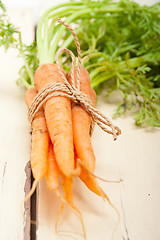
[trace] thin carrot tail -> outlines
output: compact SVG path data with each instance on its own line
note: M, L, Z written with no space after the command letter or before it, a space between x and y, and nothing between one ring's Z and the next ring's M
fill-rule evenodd
M109 205L113 208L116 213L118 218L115 226L112 233L111 240L113 240L118 227L120 223L120 214L118 210L112 203L106 193L100 188L98 184L97 183L99 190L99 194L96 194L100 196L109 203Z
M30 198L33 194L36 189L38 182L39 184L40 178L36 178L33 183L32 186L32 187L28 194L23 201L24 204L27 200L31 199Z
M69 207L71 207L71 209L74 213L80 220L82 227L83 235L80 235L85 239L86 239L86 235L83 219L82 215L78 208L74 205L73 201L73 197L72 190L73 180L65 177L66 176L62 175L63 187L64 192L64 196L63 199L61 198L62 199L62 203L60 211L56 221L55 228L56 228L56 232L58 232L57 230L57 226L63 210L65 202L68 203Z
M101 197L106 201L107 201L112 208L113 208L116 213L118 218L116 224L112 233L111 240L113 240L118 227L120 223L120 214L118 210L113 204L110 200L106 193L104 192L98 184L96 180L94 178L95 187L95 189L94 192L91 188L89 189L97 195Z
M112 179L114 180L109 179L105 179L100 177L96 175L90 171L88 169L85 165L84 162L82 162L80 158L78 158L76 159L77 163L77 167L81 166L81 168L82 166L84 170L83 171L86 170L84 171L89 172L87 173L95 178L100 180L104 182L113 183L119 183L123 181L122 179ZM80 169L82 170L82 168Z
M86 233L84 224L83 217L79 209L72 203L68 203L73 210L80 220L82 226L83 236L85 240L86 240Z
M71 236L67 233L70 233L66 231L59 231L58 228L58 223L62 214L62 213L64 206L66 200L64 198L63 200L60 211L59 212L58 216L56 220L55 226L55 230L57 234L62 234L64 236L70 237L69 236L73 238L73 236ZM83 218L81 213L80 212L74 205L72 207L71 204L68 205L72 208L72 212L73 210L75 214L78 215L78 216L80 219L82 225L83 233L83 238L86 240L86 234L84 226ZM81 233L80 235L82 236Z
M82 215L78 208L74 205L73 200L73 191L72 193L73 187L73 180L72 178L68 178L62 174L61 176L62 178L62 182L63 186L64 196L62 200L62 203L60 211L56 221L55 228L56 228L56 232L58 232L57 230L57 226L63 210L65 202L69 204L68 205L72 208L71 209L77 216L80 220L82 227L83 235L80 235L85 239L86 239L86 235L83 219ZM77 166L76 167L77 169ZM62 234L62 231L61 232Z
M106 194L103 192L105 194L105 198L109 204L115 211L118 217L116 224L112 233L111 240L113 240L116 232L120 223L120 214L118 210L112 203L107 195L108 194ZM100 189L103 191L101 188Z
M114 236L119 225L120 221L120 216L119 212L115 206L114 206L105 192L101 189L96 180L94 175L92 175L84 169L82 167L82 175L80 177L81 179L89 189L90 190L97 195L101 197L105 200L107 200L107 201L112 208L113 208L116 213L118 217L118 219L115 227L113 231L111 239L113 240L114 238Z
M35 179L32 185L32 188L31 189L25 198L22 200L21 205L21 210L23 217L24 221L25 219L25 214L23 210L23 206L26 201L28 201L33 194L36 188L38 183L39 183L40 178L36 178L38 179Z
M83 238L86 240L86 233L83 219L82 215L78 208L75 207L74 204L68 202L68 205L71 207L72 211L74 211L74 212L80 220L82 227L83 234ZM60 211L59 212L58 216L56 220L55 227L55 231L59 234L63 232L59 232L58 229L58 223L62 214L62 213L64 206L65 202L67 202L65 199L63 199ZM66 233L68 232L64 232L62 233ZM69 236L68 234L67 236Z
M60 219L64 206L65 200L63 199L61 206L61 208L57 217L55 225L55 229L56 233L59 233L58 228L58 223Z

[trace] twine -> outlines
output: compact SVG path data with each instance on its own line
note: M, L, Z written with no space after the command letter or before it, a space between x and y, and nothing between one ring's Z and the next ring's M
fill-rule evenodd
M75 57L71 50L66 49L68 48L59 49L56 56L56 62L58 69L59 73L64 81L64 83L55 83L49 84L40 90L39 92L34 99L29 108L28 115L29 122L32 123L33 120L36 114L46 101L53 97L57 96L61 96L69 98L71 100L77 104L81 105L88 113L91 117L93 120L101 129L109 134L112 134L115 141L117 138L117 136L121 134L121 130L116 126L114 126L108 118L97 110L97 109L92 106L92 102L88 95L80 91L80 77L81 57L80 44L74 31L69 25L65 23L60 19L58 19L58 22L62 24L70 30L74 38L77 47L78 57L78 65L76 82L75 83L74 75ZM65 52L69 54L70 55L72 59L71 78L71 84L70 84L61 70L59 59L61 52ZM93 124L91 124L90 134L92 132L93 128ZM93 123L92 120L91 123ZM110 129L107 128L109 127Z

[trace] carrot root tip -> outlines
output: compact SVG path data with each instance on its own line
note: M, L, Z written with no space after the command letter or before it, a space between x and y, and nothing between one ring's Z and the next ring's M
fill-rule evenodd
M36 189L38 183L40 179L41 178L36 178L38 179L35 179L32 185L32 187L28 194L23 201L24 204L27 200L31 199L30 198L33 194Z
M59 213L57 217L55 225L55 229L56 233L59 233L58 228L58 223L60 219L64 206L65 201L63 200L65 199L63 199Z
M81 159L78 158L77 161L79 164L80 165L91 175L95 178L96 178L104 182L113 183L121 183L123 180L122 179L112 180L102 178L96 175L90 171L88 169L85 165L81 160Z
M79 163L78 162L77 166L72 173L72 177L80 176L81 172L81 167Z

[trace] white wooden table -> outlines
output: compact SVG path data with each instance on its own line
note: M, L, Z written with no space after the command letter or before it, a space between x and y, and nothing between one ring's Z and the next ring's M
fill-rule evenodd
M122 134L115 143L110 136L106 134L96 126L92 139L97 161L96 170L96 175L110 179L123 179L122 183L107 183L99 181L100 185L108 195L113 204L117 207L120 213L121 220L114 239L119 240L156 240L160 239L160 230L159 226L160 212L160 182L159 178L160 168L160 149L159 145L160 139L160 132L157 128L153 131L135 127L134 122L131 116L122 117L113 122L122 129ZM13 50L9 50L6 55L0 48L0 108L1 116L0 121L1 125L0 140L0 239L7 240L13 239L15 240L28 239L35 240L30 238L30 220L26 223L23 218L21 208L21 203L25 195L25 190L26 176L25 167L30 159L30 127L27 120L27 109L24 102L24 97L25 89L17 86L15 82L18 77L18 71L22 63L21 59L16 58L17 52ZM83 215L88 240L110 240L112 232L116 223L117 217L114 211L108 204L92 193L76 178L74 182L74 193L75 203L81 211ZM37 240L64 239L83 239L78 234L72 234L73 237L66 238L55 233L54 224L61 205L60 200L46 188L45 180L41 180L39 187L39 193L37 197ZM23 36L25 42L30 43L34 36L34 24L32 11L29 9L17 9L15 15L15 10L10 9L9 13L16 24L22 28ZM69 207L66 206L59 223L59 229L65 231L81 233L81 226L79 221L75 215L71 212ZM115 110L115 104L110 103L101 96L96 107L110 118Z

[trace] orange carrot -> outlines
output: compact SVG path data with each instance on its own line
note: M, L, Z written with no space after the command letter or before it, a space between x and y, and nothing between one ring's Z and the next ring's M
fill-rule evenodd
M44 104L44 108L47 125L51 140L53 144L54 148L55 157L59 168L62 173L68 177L72 177L75 167L74 156L73 139L73 135L71 115L71 104L69 99L65 97L57 96L59 97L53 97ZM56 64L49 64L44 64L40 66L37 70L35 74L35 85L38 91L44 87L48 84L58 82L64 82L60 75Z
M72 103L72 116L73 126L74 142L77 158L79 158L83 165L82 165L80 177L82 181L86 184L89 189L99 195L104 197L103 193L98 186L96 182L96 180L89 172L93 173L95 168L95 157L89 133L90 133L90 126L91 122L89 114L80 106L76 104ZM91 88L90 81L90 77L88 72L85 68L81 66L80 77L80 90L86 94L91 98L93 106L95 106L96 99L96 95L95 91ZM77 74L77 66L75 69L74 76L76 80ZM68 77L68 78L70 82L70 73Z
M120 216L118 211L114 205L111 202L109 198L106 194L99 186L97 181L93 175L91 174L94 172L95 166L95 156L93 150L89 133L90 133L90 117L89 115L82 107L75 104L72 104L72 117L73 125L74 143L77 156L77 162L82 165L81 166L81 171L80 178L88 188L89 189L96 194L101 197L107 200L110 205L116 212L118 216L118 222L114 231L112 235L112 238L118 225ZM90 81L89 73L82 67L81 66L80 79L80 90L86 94L91 98L93 106L95 106L96 99L96 95L94 90L91 88ZM77 72L77 68L75 68L75 74L74 76L76 80ZM70 82L70 73L68 77L69 79Z
M64 195L64 199L71 205L73 204L73 192L72 194L73 190L73 180L72 178L68 178L63 175L62 176L62 183Z
M93 175L90 175L94 172L95 166L95 157L89 133L90 133L90 124L91 122L89 114L80 106L74 103L72 105L72 116L73 126L74 142L76 153L76 159L80 159L79 164L82 164L80 177L81 179L91 191L102 197L107 198L105 193L103 191L98 185L97 181ZM95 106L96 100L96 95L95 91L91 87L90 81L90 77L88 71L82 66L81 65L80 76L80 90L86 94L91 98L93 106ZM75 68L74 76L76 80L77 74L77 67L75 67ZM68 79L70 82L70 75L69 73Z
M53 150L53 146L51 142L49 143L48 156L47 166L46 181L48 189L51 189L49 190L57 192L59 184L59 171L57 163L55 159L54 153Z
M95 157L89 133L90 133L90 126L91 120L89 114L80 106L74 103L72 105L72 114L73 132L74 144L76 152L78 156L85 165L85 166L90 172L94 172L95 166ZM92 97L93 105L95 105L96 96L94 90L91 90L90 79L88 71L83 67L81 65L80 76L80 90L91 97ZM76 80L77 74L77 67L75 67L74 76ZM70 72L67 80L71 81L70 78Z
M32 188L30 192L25 199L25 201L30 198L30 197L33 193L39 180L43 178L45 176L47 169L47 161L48 151L49 137L47 127L43 110L43 108L41 108L36 115L32 123L32 145L30 163L31 161L31 167L35 180L32 186ZM36 88L31 88L29 89L28 89L25 95L26 106L27 105L29 107L31 103L35 96L36 96L37 92Z
M89 114L80 106L76 104L72 103L72 116L73 126L74 142L76 153L76 157L80 159L80 164L82 164L81 172L80 177L81 179L91 191L102 197L106 198L106 196L104 192L100 189L96 180L89 172L93 173L95 168L95 157L89 133L90 133L90 124L91 122ZM90 77L88 72L85 68L81 66L80 77L80 90L86 94L91 98L93 106L95 106L96 99L96 95L95 91L91 88L90 81ZM77 66L75 69L74 76L76 80L77 74ZM69 79L70 82L70 73L68 77Z

